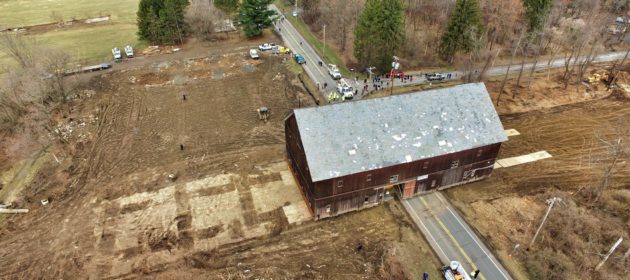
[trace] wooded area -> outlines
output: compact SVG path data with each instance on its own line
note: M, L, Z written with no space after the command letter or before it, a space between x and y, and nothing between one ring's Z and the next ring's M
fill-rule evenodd
M482 65L496 59L505 59L513 57L524 57L531 61L537 61L540 56L559 56L567 53L567 62L577 55L593 55L604 50L614 48L626 34L627 30L618 26L616 31L612 31L616 18L627 13L630 1L624 0L597 0L593 1L575 0L542 1L504 0L435 1L421 0L404 0L404 26L405 40L397 54L407 68L428 67L441 67L450 65L450 59L439 56L443 36L446 32L458 2L466 2L468 6L478 3L481 20L482 32L475 38L477 49L468 47L465 52L457 52L452 60L455 67L466 65L471 61ZM343 56L350 65L356 64L357 60L354 55L354 30L363 10L366 0L306 0L298 2L303 8L303 18L314 33L321 37L323 25L327 26L327 39ZM530 6L544 5L542 9L537 8L528 10L524 7L528 2ZM588 63L570 70L581 72ZM546 14L543 18L537 15Z

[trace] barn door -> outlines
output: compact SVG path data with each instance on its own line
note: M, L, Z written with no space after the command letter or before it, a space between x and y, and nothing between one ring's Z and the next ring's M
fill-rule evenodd
M441 186L444 187L452 185L458 183L462 181L464 167L458 167L447 170L443 173L442 182Z

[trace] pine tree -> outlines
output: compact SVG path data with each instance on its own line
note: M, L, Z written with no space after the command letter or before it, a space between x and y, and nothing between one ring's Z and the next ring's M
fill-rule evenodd
M475 37L479 37L483 32L483 26L480 15L481 15L478 0L457 0L446 31L442 36L439 50L442 57L450 62L451 62L455 54L460 51L469 52L474 48Z
M276 12L268 9L268 7L274 0L243 0L242 4L241 9L240 19L243 26L246 37L250 38L255 37L262 35L263 29L272 25L273 22L271 17L276 14Z
M545 23L551 11L552 4L552 0L524 0L523 4L525 12L525 16L527 20L527 30L530 35L538 32L543 29Z
M362 66L366 67L375 66L381 72L386 72L391 70L391 66L392 58L404 40L404 34L403 30L404 22L404 6L400 0L367 0L363 10L357 21L357 25L355 29L354 48L354 55Z
M214 5L225 13L229 15L229 14L233 14L237 12L239 8L239 5L240 1L238 0L214 0Z
M152 43L165 44L170 44L182 41L187 34L188 28L184 20L184 10L189 4L188 0L140 0L137 16L138 34L140 39L148 41Z

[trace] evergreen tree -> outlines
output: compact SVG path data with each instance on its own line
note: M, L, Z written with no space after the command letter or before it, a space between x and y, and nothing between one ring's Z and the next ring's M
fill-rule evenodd
M404 6L400 0L367 0L363 10L358 19L354 34L354 54L361 65L365 67L374 66L381 72L387 72L391 70L391 64L393 56L402 44L404 40L404 34L403 30L404 22Z
M478 0L457 0L446 31L442 36L439 51L442 57L450 62L458 51L470 52L474 47L475 37L479 37L483 32L483 26L480 15L481 15Z
M525 16L527 20L527 28L529 35L534 34L542 30L547 19L551 11L552 5L552 0L524 0L523 3L525 12Z
M214 0L214 5L225 13L229 15L229 14L233 14L238 11L240 1L238 0Z
M273 22L271 17L276 14L276 12L268 9L268 5L270 5L274 0L243 0L241 8L240 20L243 25L244 30L246 37L250 38L258 36L262 34L264 28L271 26Z
M185 9L189 4L188 0L140 0L137 16L138 34L140 39L148 41L152 43L165 44L170 44L182 41L187 34L188 28L184 20L184 13Z

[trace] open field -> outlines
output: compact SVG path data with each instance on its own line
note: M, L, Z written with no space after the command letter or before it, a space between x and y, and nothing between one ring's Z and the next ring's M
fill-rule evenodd
M61 17L66 22L73 18L80 19L95 17L101 15L112 15L111 21L91 24L83 24L79 29L71 26L53 28L47 32L34 35L35 39L42 48L62 48L69 52L77 62L94 63L110 59L112 46L122 47L127 44L138 46L136 22L136 12L139 0L128 1L118 0L96 1L80 0L76 1L64 0L11 0L0 2L0 27L17 27L49 23L57 21L51 16L53 12ZM0 53L0 64L7 65L12 62L4 53Z
M384 206L314 223L284 158L285 149L283 119L292 108L312 104L297 78L280 58L265 54L257 61L247 59L246 50L236 51L233 45L229 50L215 51L191 58L156 56L126 64L124 69L94 74L89 84L81 89L69 109L55 116L62 136L69 144L52 149L60 163L50 159L14 203L31 211L26 215L8 217L0 228L0 279L67 278L149 278L268 279L395 279L414 278L424 271L435 273L439 265L420 233L416 230L397 202L393 201ZM266 105L272 114L268 122L259 121L255 109ZM39 201L48 198L51 203L43 207ZM169 181L168 174L174 174L178 179ZM360 242L364 247L360 252L355 249Z

